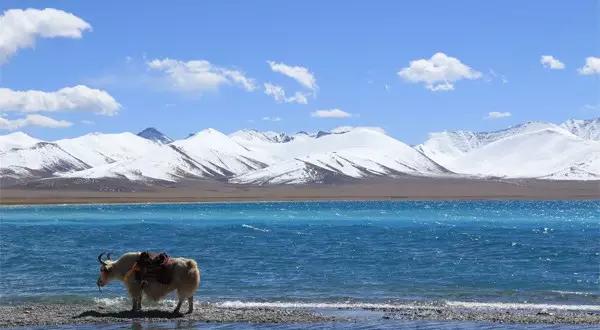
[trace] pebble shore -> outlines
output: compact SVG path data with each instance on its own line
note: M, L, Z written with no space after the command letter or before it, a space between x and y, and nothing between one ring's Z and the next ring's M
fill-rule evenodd
M214 303L199 303L192 314L175 315L166 309L149 309L139 312L125 311L121 308L98 305L58 304L49 304L31 303L25 304L0 306L0 327L41 326L87 324L107 324L137 321L148 322L164 322L175 321L231 323L239 322L254 323L293 323L360 322L360 319L353 319L352 313L344 313L343 317L330 310L300 308L224 307ZM505 323L584 324L600 324L600 311L570 310L516 309L488 308L470 308L451 306L440 304L413 304L390 309L361 309L376 312L384 320L431 320L478 321Z

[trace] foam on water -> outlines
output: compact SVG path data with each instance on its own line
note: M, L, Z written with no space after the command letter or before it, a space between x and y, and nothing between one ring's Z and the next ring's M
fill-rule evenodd
M552 310L566 310L589 311L600 311L600 305L578 305L556 304L546 304L524 303L511 303L489 302L473 302L451 301L445 302L449 306L455 307L476 308L474 309L483 308L506 309L529 309Z
M242 227L258 231L263 232L269 232L271 231L267 229L263 229L252 226L251 225L243 224Z
M131 304L131 300L126 297L108 297L106 298L93 298L94 304L107 307L114 308L129 308ZM165 299L155 302L150 299L143 299L143 306L154 306L168 308L176 307L177 301L173 299Z

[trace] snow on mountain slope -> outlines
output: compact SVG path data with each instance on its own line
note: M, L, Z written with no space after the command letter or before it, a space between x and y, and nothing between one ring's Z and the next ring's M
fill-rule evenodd
M544 179L555 180L600 180L600 154L596 153L597 154L591 155L590 159L574 164L568 167L540 178Z
M202 165L204 168L209 169L213 172L225 177L238 174L265 167L266 165L260 154L254 154L248 149L226 135L214 129L209 128L201 131L185 139L174 141L171 145L175 146Z
M551 123L537 122L529 122L505 129L496 131L486 132L456 131L447 131L430 133L429 138L422 144L415 146L415 148L427 156L441 165L447 167L451 167L453 162L467 153L471 151L501 139L530 132L534 132L546 129L564 130L557 125Z
M503 138L473 150L447 164L448 168L454 172L474 175L489 176L511 177L515 178L522 177L543 177L563 171L577 164L584 164L590 160L600 156L600 143L581 139L560 128L547 128L536 131L532 131Z
M157 143L166 144L173 142L174 140L164 134L156 129L152 127L150 127L145 129L137 134L139 136Z
M236 142L242 144L247 143L251 143L255 141L265 142L280 143L290 142L293 138L284 133L280 133L271 131L259 131L252 129L243 129L230 134L229 137Z
M157 152L160 150L160 144L154 142L131 133L125 132L126 133L109 134L93 133L70 139L66 139L55 141L61 148L93 167L123 160L134 160L148 153Z
M35 171L40 176L47 176L57 172L67 172L85 169L90 167L89 165L64 150L55 143L39 142L31 147L25 148L14 148L0 154L0 166L2 175L16 177L23 176L25 177L32 176Z
M206 168L200 163L190 157L177 147L172 145L162 145L158 150L144 155L139 158L132 160L124 160L95 167L81 171L68 173L61 175L62 177L94 179L101 178L125 178L129 180L141 180L152 179L170 181L176 181L184 178L211 177L220 176L220 173L215 172L210 168Z
M0 136L0 153L7 151L13 148L27 148L32 146L38 143L43 141L32 137L22 132L15 132L6 135Z
M572 119L565 122L560 125L563 128L567 130L573 134L583 139L600 141L600 118L594 118L596 119L582 120L578 120Z
M242 183L298 183L319 182L324 174L350 178L363 178L372 176L408 174L413 175L446 175L448 171L409 146L386 135L377 130L366 128L355 128L343 133L323 135L319 138L294 140L279 146L252 145L248 148L271 148L270 153L283 160L263 169L241 175L233 178L231 182Z
M343 176L329 169L318 167L298 159L293 160L283 161L259 170L253 171L230 179L230 182L242 184L295 184L318 183L327 183Z
M448 166L451 162L460 157L470 150L477 148L481 145L481 141L477 133L466 131L460 131L446 132L438 132L430 133L429 138L425 143L416 146L415 148L431 159L443 166Z

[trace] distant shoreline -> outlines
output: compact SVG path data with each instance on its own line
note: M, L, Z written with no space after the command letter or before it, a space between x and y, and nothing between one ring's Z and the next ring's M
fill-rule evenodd
M392 180L379 180L329 184L291 185L240 185L211 181L190 181L174 184L164 184L146 185L117 182L107 182L99 181L87 184L67 184L51 186L13 186L0 189L0 205L73 204L165 203L209 203L232 202L307 201L348 201L371 200L600 200L600 181L577 181L515 180L449 179L416 178L412 177Z

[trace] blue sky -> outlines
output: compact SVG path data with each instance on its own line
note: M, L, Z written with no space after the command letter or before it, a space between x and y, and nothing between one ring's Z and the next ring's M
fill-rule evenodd
M491 130L531 120L558 122L571 118L590 118L600 116L600 82L598 73L581 74L587 57L599 57L600 1L465 1L457 2L427 1L252 1L194 1L145 2L105 1L36 1L2 1L0 9L53 8L74 14L92 27L82 30L81 38L65 37L36 37L34 47L22 47L10 55L0 67L0 87L16 91L54 92L66 87L81 85L108 93L121 107L110 116L78 108L34 112L58 121L69 122L69 127L54 128L23 124L19 129L40 138L51 139L75 136L94 131L110 132L137 131L152 125L176 139L210 126L227 133L243 128L292 132L306 130L328 129L339 126L381 126L392 136L412 144L423 141L429 132L448 129ZM428 84L411 61L428 60L437 52L460 62L444 80ZM312 88L270 67L268 60L290 67L304 67L316 82ZM190 61L208 61L211 71L198 82L194 76L170 74L169 70L187 69ZM307 103L278 101L265 93L264 83L280 86L289 98L298 92L305 96ZM3 119L14 121L32 113L5 108L0 110ZM552 69L540 64L541 55L550 55L566 66L562 69ZM319 118L315 112L333 109L350 114L345 118ZM253 83L251 90L234 79L237 73ZM505 117L493 119L486 118L490 112L511 113ZM453 91L431 91L435 86L453 86ZM149 63L171 59L170 66L163 62L153 68ZM404 75L397 74L404 69L410 70Z

